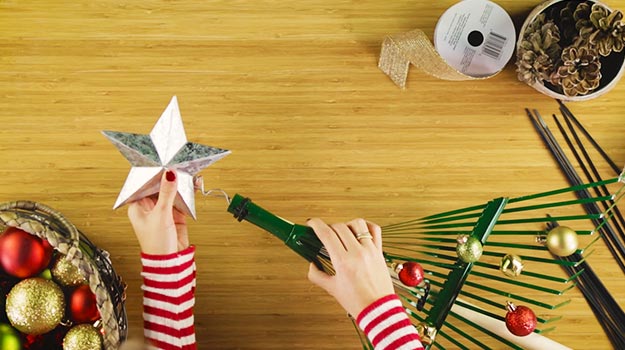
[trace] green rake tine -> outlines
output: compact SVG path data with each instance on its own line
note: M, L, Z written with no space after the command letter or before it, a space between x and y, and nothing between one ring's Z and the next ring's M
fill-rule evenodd
M502 247L515 248L531 250L541 250L545 251L549 249L545 246L536 246L521 244L512 243L494 242L489 242L488 246L495 246ZM583 253L583 249L579 249L575 252L579 253Z
M423 229L441 229L448 228L467 227L471 227L475 226L475 222L468 222L466 223L445 224L443 224L422 226Z
M386 256L390 259L397 260L401 260L417 262L429 265L445 268L449 269L453 269L455 265L446 264L438 262L426 260L422 260L410 257L396 255L386 254Z
M497 225L515 224L524 223L538 223L543 222L566 221L577 220L598 219L602 218L604 214L588 214L584 215L575 215L555 217L544 217L535 218L519 219L501 220L497 222Z
M530 289L544 292L550 294L557 295L561 295L570 289L569 287L565 288L564 291L556 290L557 289L548 288L540 286L536 286L529 283L523 282L516 280L510 279L506 277L502 277L480 272L478 271L472 271L473 275L488 278L505 283L511 284Z
M455 221L467 219L477 218L481 216L483 214L480 212L476 212L474 213L466 214L449 217L440 218L427 220L422 222L421 224L426 224L441 223Z
M547 324L555 322L560 320L564 317L562 315L558 315L548 319L544 319L539 317L537 317L538 322L540 322L544 324ZM552 327L552 329L554 328L556 327ZM545 331L544 329L543 331Z
M493 247L499 247L514 248L532 250L548 250L546 246L540 245L535 245L521 244L515 243L495 242L487 242L487 245Z
M556 329L556 328L557 327L553 326L545 329L536 329L535 328L534 333L540 334L544 334L552 331Z
M573 186L550 191L548 191L536 194L528 195L510 199L508 203L513 203L544 197L554 195L586 189L595 187L614 183L619 181L619 177L592 183Z
M454 238L444 238L436 237L438 238L428 237L401 237L401 239L406 241L398 241L397 239L392 242L395 243L404 243L406 244L413 243L416 241L439 242L440 243L452 243L455 245L458 241Z
M525 276L537 278L539 279L562 283L568 283L572 280L577 277L578 273L574 276L567 278L556 277L552 276L529 271L522 271L521 274ZM490 269L499 271L501 266L493 264L478 262L474 265ZM522 283L522 282L508 278L505 278L497 276L496 278L504 279L504 282L513 284Z
M609 195L601 197L594 197L578 199L573 200L540 204L514 208L505 209L502 213L509 213L523 211L527 211L539 209L552 208L558 207L578 204L598 202L602 201L606 201L614 199L614 195Z
M442 337L448 340L458 347L458 349L467 350L471 350L471 348L468 348L458 341L452 337L448 335L444 332L438 332ZM435 341L433 345L437 345L435 346L440 349L440 345L439 343Z
M571 262L564 260L556 260L549 258L543 258L526 255L517 255L525 261L534 261L549 264L556 264L562 266L575 266L578 264L575 262ZM490 252L484 251L483 254L485 256L492 256L503 257L507 253L494 252Z
M454 210L432 215L417 219L407 221L399 223L383 226L382 229L389 228L414 222L419 222L425 220L433 219L456 214L479 210L483 210L486 206L486 204L481 204L483 205L478 205Z
M621 193L620 193L625 187L625 186L624 186L619 189L619 194L618 196L610 206L604 211L605 217L604 217L602 222L596 227L595 227L594 231L597 232L606 224L608 223L609 219L611 219L615 214L613 209L621 198L625 196L625 192Z
M559 282L565 283L569 283L578 277L583 271L583 269L574 274L570 278L564 279L559 279L561 280L557 281L556 278L551 279L542 277L535 276L537 275L546 276L548 275L544 275L529 271L522 271L522 275L525 275L531 277L541 278L554 281Z
M437 342L434 342L432 345L433 347L434 345L437 349L446 350L446 349Z
M601 239L601 235L597 235L590 243L588 243L584 249L586 249L593 246L597 241Z
M453 235L466 234L470 234L473 232L469 230L460 231L462 230L441 231L443 230L422 231L417 228L407 228L404 230L411 230L409 231L399 230L395 231L395 230L388 232L383 232L383 238L386 239L390 237L401 237L408 234L412 234L435 235Z
M462 295L479 301L492 306L503 309L504 306L492 300L478 295L470 292L460 290L460 295ZM435 283L432 281L429 282L440 287L444 284L438 282L436 283ZM430 293L435 295L439 293L437 293L430 291Z
M505 321L505 317L502 316L488 311L462 301L457 299L456 304L466 308L490 317L501 321ZM501 310L504 310L504 305L501 305Z
M399 237L392 241L395 243L406 244L415 243L415 241L440 242L438 243L451 243L456 244L457 241L454 237L453 239L440 237L401 237L400 236L401 240L399 240Z
M482 290L486 291L509 298L512 298L518 300L548 309L553 310L557 309L571 302L570 299L563 302L559 304L553 305L545 303L529 298L516 294L504 292L493 288L472 282L466 280L465 284L476 288ZM576 283L571 285L563 291L563 293L575 287Z
M536 236L541 235L545 235L549 232L545 230L497 230L499 231L494 231L490 234L493 235L534 235ZM575 230L575 232L579 235L591 235L595 232L592 230Z

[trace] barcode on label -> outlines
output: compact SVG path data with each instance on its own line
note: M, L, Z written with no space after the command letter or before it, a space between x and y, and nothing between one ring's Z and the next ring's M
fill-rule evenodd
M482 54L496 60L498 60L502 52L502 50L507 40L507 38L499 34L494 32L490 32L487 37L484 45L482 49Z

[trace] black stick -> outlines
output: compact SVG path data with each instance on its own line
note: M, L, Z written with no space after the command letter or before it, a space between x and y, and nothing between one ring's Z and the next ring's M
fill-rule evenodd
M574 169L572 165L555 139L555 138L538 112L534 109L533 114L526 108L527 113L535 127L543 139L568 179L569 183L573 186L581 185L583 182ZM616 250L612 243L612 237L606 237L609 235L614 237L614 233L611 234L607 231L610 226L607 221L600 229L605 233L601 235L603 239L610 242L607 246L611 253L615 257L620 268L625 274L625 261L619 257L620 254ZM582 205L588 213L595 214L603 213L595 203L584 203ZM575 191L579 198L592 198L591 194L585 189ZM603 223L598 219L591 219L596 228ZM605 221L605 217L601 220Z
M582 125L577 119L563 102L559 100L556 101L559 103L561 112L571 118L582 132L595 148L602 156L618 176L621 172L621 168L616 165L616 164L607 154L594 139L590 134Z

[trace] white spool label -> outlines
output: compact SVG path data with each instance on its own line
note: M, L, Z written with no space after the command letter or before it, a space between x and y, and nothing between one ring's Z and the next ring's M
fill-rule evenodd
M434 34L434 44L436 49L448 64L464 74L474 77L483 77L492 75L503 69L512 56L515 46L516 38L514 25L508 13L498 5L490 1L484 0L464 0L450 7L441 17L436 26Z

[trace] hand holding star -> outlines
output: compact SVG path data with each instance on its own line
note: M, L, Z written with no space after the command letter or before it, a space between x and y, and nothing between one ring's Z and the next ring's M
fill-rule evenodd
M177 192L174 199L173 205L178 211L196 218L194 199L194 176L202 170L230 153L230 151L198 144L187 141L176 97L174 96L152 130L149 135L110 131L103 131L103 133L131 163L132 167L114 206L115 209L127 203L136 201L155 194L159 192L162 176L167 169L175 170L177 177Z

